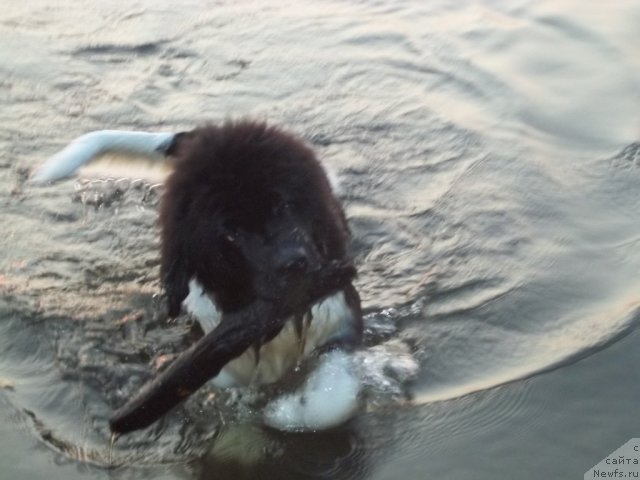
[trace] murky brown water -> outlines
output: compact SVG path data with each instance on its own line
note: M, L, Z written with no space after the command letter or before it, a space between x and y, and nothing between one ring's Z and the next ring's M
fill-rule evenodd
M622 0L610 4L572 1L296 2L109 2L35 1L4 5L0 17L0 252L0 478L137 478L198 479L220 478L421 478L474 479L576 478L629 438L640 436L639 403L640 319L640 2ZM360 269L358 285L367 313L368 358L378 365L369 378L367 410L338 430L313 434L283 434L258 427L235 393L206 390L148 431L119 440L111 452L105 418L152 373L155 361L188 345L198 333L186 319L167 325L159 298L156 211L160 186L133 180L71 181L36 189L23 184L26 172L80 133L103 128L178 131L205 121L243 116L265 118L304 135L340 179ZM407 352L421 367L411 384L374 374Z

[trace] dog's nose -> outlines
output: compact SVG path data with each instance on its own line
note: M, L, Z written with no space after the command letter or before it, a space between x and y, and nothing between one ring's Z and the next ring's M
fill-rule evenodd
M282 273L287 274L306 273L310 264L308 255L305 249L301 247L290 247L281 252L277 260L277 264L276 268Z

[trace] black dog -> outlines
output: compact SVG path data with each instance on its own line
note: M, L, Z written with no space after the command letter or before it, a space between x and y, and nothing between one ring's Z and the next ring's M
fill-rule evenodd
M47 162L33 178L40 183L68 175L100 153L111 150L149 154L158 151L174 159L173 170L166 182L160 212L162 242L161 271L170 316L177 316L183 305L198 318L206 335L114 415L110 423L113 432L125 432L145 427L189 395L209 379L221 387L275 382L297 365L301 359L321 350L348 349L360 343L362 331L359 297L351 282L355 272L348 255L349 231L341 205L333 193L326 174L311 149L298 138L262 123L247 121L204 127L175 135L104 131L85 135ZM319 421L328 426L345 417L339 411L333 419ZM348 395L356 396L358 392L350 387Z

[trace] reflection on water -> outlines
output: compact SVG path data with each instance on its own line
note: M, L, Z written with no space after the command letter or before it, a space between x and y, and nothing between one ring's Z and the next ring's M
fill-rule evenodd
M631 0L604 6L579 2L500 2L305 2L287 7L278 2L59 2L54 6L40 0L6 7L0 23L0 122L0 193L2 224L0 278L0 414L11 423L2 432L0 464L11 478L247 478L535 478L530 453L545 452L547 478L575 478L640 430L636 418L638 375L633 367L637 349L640 194L639 5ZM173 414L144 432L119 439L110 453L106 418L148 378L162 359L182 349L200 334L186 318L167 325L159 292L156 223L159 186L139 180L72 181L36 189L23 185L29 169L77 135L104 127L176 132L204 121L249 115L267 119L303 134L337 174L352 230L359 271L358 285L367 313L367 348L360 357L367 394L364 412L340 429L314 434L284 434L257 427L250 393L203 390ZM557 439L557 448L550 452L548 438Z
M210 478L213 472L224 478L254 479L289 478L314 479L312 478L348 478L357 479L366 478L369 460L363 447L363 439L358 438L355 429L341 428L331 431L308 434L288 434L245 425L227 431L217 439L212 449L203 459L201 475L202 480Z

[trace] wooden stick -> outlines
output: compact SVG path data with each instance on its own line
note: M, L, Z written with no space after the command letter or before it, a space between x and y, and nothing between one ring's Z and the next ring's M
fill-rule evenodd
M228 362L237 357L261 339L268 341L277 335L289 316L299 311L305 311L314 303L349 284L355 273L355 269L349 264L335 262L322 270L306 277L304 281L291 282L285 290L287 295L275 295L267 299L259 299L241 310L224 314L221 323L214 329L185 351L154 379L145 385L137 395L114 413L109 422L111 430L116 433L125 433L147 427L178 404L186 399L211 378L215 377Z

